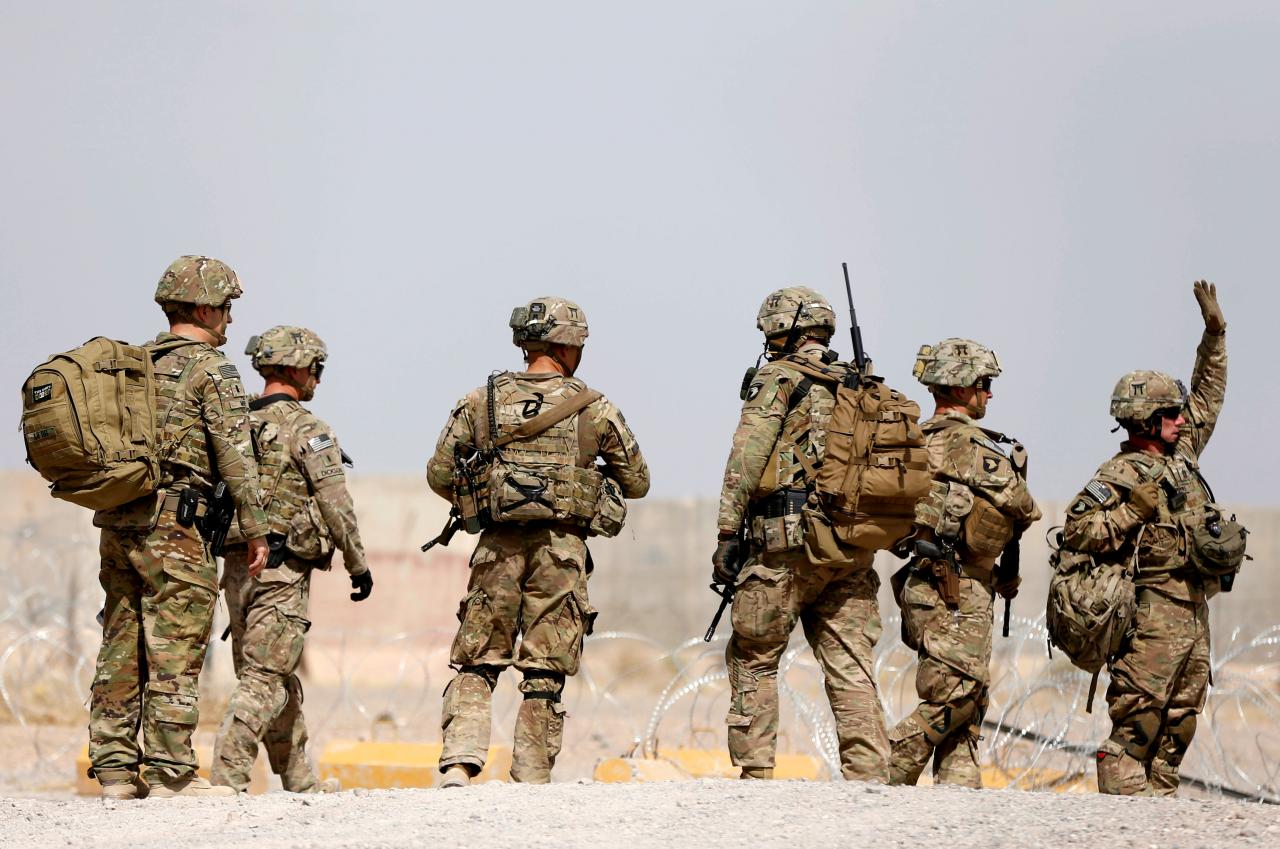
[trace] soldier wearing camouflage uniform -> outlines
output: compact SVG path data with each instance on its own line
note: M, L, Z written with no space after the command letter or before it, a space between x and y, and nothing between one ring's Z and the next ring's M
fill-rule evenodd
M1207 600L1220 591L1220 579L1199 572L1189 550L1192 533L1205 523L1210 494L1198 470L1199 458L1213 432L1224 401L1227 373L1226 326L1213 285L1199 281L1193 288L1206 326L1198 346L1190 395L1171 375L1150 371L1134 371L1121 378L1112 395L1110 412L1129 435L1116 456L1104 463L1069 508L1064 528L1064 545L1103 559L1136 560L1137 608L1133 632L1109 666L1112 681L1106 694L1113 731L1097 752L1098 786L1102 793L1132 795L1172 795L1178 787L1180 765L1193 737L1210 678L1210 643Z
M489 746L491 695L502 669L513 665L524 675L519 687L523 697L516 720L511 776L516 782L547 783L562 742L564 711L560 700L567 676L577 673L583 641L597 613L588 604L587 585L591 564L585 540L599 494L607 485L618 499L643 497L649 489L649 471L635 438L619 410L602 396L537 435L516 439L496 451L495 464L516 471L508 478L489 477L489 506L512 494L511 519L487 522L473 554L468 592L459 609L460 624L449 659L457 674L444 691L443 718L442 787L465 786L483 767ZM426 470L431 490L458 505L457 474L461 455L510 434L520 426L589 390L574 376L588 332L585 315L575 303L561 298L539 297L513 313L513 342L525 351L526 372L496 374L489 383L464 397L453 409ZM520 520L526 508L532 516L542 511L555 518Z
M939 559L916 557L894 577L895 600L900 604L905 642L919 652L915 686L921 704L891 730L890 781L894 784L914 784L932 759L934 783L982 787L977 745L987 705L995 594L1011 600L1021 580L1016 574L1003 574L994 567L1002 549L1042 516L1025 483L1025 450L1011 438L979 426L992 396L991 383L1002 371L994 352L972 340L952 338L921 349L914 373L936 399L935 415L923 424L933 481L929 495L917 504L914 538L935 544L950 555Z
M766 355L771 359L749 383L725 471L718 518L719 543L712 559L714 582L736 588L732 609L732 635L725 651L732 696L727 717L729 754L744 778L772 779L778 729L778 668L796 623L800 622L821 669L836 724L843 777L885 782L889 747L872 665L873 650L882 632L877 603L879 578L872 568L873 552L848 547L846 560L819 566L809 562L800 511L813 494L804 466L815 467L823 460L827 426L836 400L831 388L786 366L779 358L792 353L836 375L850 372L854 366L837 362L828 345L835 328L834 311L821 295L807 287L788 287L769 294L759 311L757 325L766 337ZM749 552L741 552L738 531L744 521L748 522ZM746 555L746 561L735 575L734 566Z
M248 553L245 545L227 545L223 581L230 618L234 662L238 682L220 726L212 770L213 783L246 791L260 742L266 745L269 763L287 792L317 792L338 790L336 781L319 782L306 752L307 732L302 712L303 694L297 672L310 622L308 618L309 587L313 570L328 570L335 550L341 550L357 602L369 597L373 583L358 530L353 502L345 483L343 453L331 428L301 404L313 398L328 353L320 337L305 328L278 326L252 339L246 352L267 383L262 396L249 403L252 432L258 456L261 492L272 553L266 569L254 579L248 573Z
M170 329L149 345L166 346L155 359L156 401L161 483L156 493L117 508L96 512L93 524L102 529L100 581L106 593L102 643L90 694L90 760L104 797L123 799L140 797L231 795L230 789L213 787L195 775L198 763L190 741L198 720L198 677L206 653L218 587L216 563L196 527L179 522L177 510L183 491L192 490L199 497L202 516L216 480L225 481L235 502L238 519L247 541L251 569L262 570L267 558L266 523L257 492L258 471L250 444L247 399L237 371L217 349L225 343L232 301L243 292L233 271L219 260L187 255L174 262L161 278L154 297L169 318Z

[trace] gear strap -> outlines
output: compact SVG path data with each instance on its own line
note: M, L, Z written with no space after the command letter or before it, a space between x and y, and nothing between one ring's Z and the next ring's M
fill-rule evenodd
M554 425L581 411L595 401L603 397L599 391L587 389L572 396L569 400L526 421L513 431L494 439L492 443L492 448L501 448L512 442L538 435Z

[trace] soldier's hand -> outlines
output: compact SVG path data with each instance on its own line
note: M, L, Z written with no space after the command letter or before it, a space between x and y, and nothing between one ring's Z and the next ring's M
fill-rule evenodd
M734 570L738 561L741 542L735 535L726 539L720 539L712 557L713 571L713 582L731 586L737 579Z
M350 597L352 601L359 602L369 598L373 587L373 579L370 571L367 570L361 574L349 576L352 588L357 591L351 593Z
M1012 600L1018 595L1018 590L1022 581L1020 576L1016 575L1008 579L997 579L994 589L996 593L1005 599Z
M1205 281L1196 281L1193 290L1201 311L1206 330L1214 335L1223 333L1226 328L1226 323L1217 299L1216 290L1216 285Z
M1131 489L1128 498L1128 503L1132 510L1144 521L1151 518L1155 514L1159 499L1159 487L1156 481L1147 481Z
M269 556L269 546L265 537L257 537L247 541L249 558L248 573L249 577L257 577L263 571L267 564Z

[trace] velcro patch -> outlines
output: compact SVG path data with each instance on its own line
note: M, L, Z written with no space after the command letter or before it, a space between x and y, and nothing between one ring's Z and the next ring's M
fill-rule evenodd
M222 378L227 379L239 379L240 376L235 365L228 363L219 367L218 370Z
M978 437L974 437L974 441L978 444L983 446L1004 456L1007 456L1005 451L1001 445L987 437L983 436Z
M751 401L755 399L761 391L763 384L759 383L756 383L751 385L745 397L745 401Z
M329 434L322 434L309 440L307 444L312 452L317 453L333 446L334 444L333 440Z
M26 433L26 440L29 442L35 442L54 437L57 433L56 429L52 427L48 427Z
M1090 502L1084 498L1080 498L1070 507L1070 512L1074 515L1081 515L1087 512L1090 508Z
M52 384L46 384L32 387L31 394L31 404L43 402L49 400L52 395Z
M1083 491L1100 504L1104 504L1108 502L1112 496L1111 490L1104 484L1095 480L1087 484Z
M994 457L984 456L982 459L983 471L989 474L994 474L999 470L1000 462L998 458Z

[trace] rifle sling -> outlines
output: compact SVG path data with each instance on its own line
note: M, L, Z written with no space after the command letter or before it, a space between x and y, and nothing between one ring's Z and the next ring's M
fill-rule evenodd
M558 423L579 412L603 396L599 391L587 389L572 396L569 400L526 421L513 431L494 440L493 448L501 448L514 441L528 438L539 434Z

